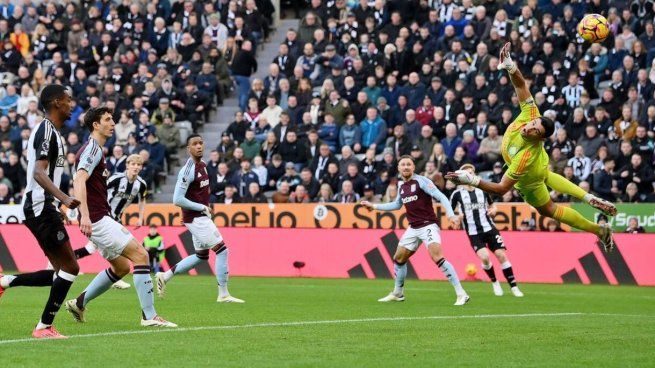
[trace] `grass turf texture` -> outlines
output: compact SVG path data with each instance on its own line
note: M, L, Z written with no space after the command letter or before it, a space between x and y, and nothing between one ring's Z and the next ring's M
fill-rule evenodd
M0 361L7 367L93 366L112 367L181 366L298 367L326 367L437 366L440 362L462 366L622 366L652 366L655 354L655 288L522 284L526 298L514 298L504 283L505 297L494 297L489 283L464 283L472 299L464 308L451 306L455 299L451 286L444 282L424 282L408 280L405 303L382 304L375 301L393 288L392 280L231 278L230 288L234 295L247 300L246 304L217 304L214 277L175 277L168 286L166 300L156 299L157 310L163 316L180 325L181 331L140 328L138 303L134 289L109 291L89 305L86 324L76 324L64 309L57 318L56 325L61 332L74 338L62 341L7 341L28 338L47 296L47 288L10 288L0 300ZM94 276L85 274L76 281L68 298L76 296ZM103 336L83 336L103 333L110 333Z

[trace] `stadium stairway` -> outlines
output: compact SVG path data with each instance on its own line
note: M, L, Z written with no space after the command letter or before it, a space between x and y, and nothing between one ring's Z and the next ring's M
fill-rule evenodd
M220 141L220 136L222 132L226 130L228 126L233 120L235 114L238 110L238 102L236 93L232 93L229 97L225 99L223 105L218 107L216 111L211 113L209 121L203 125L199 133L203 136L206 148L204 160L208 160L209 152L214 149ZM258 48L257 54L258 70L251 78L264 78L268 73L268 66L277 54L279 44L283 42L286 36L286 30L290 28L297 28L298 24L298 19L281 19L276 31L270 37L271 41ZM172 170L174 174L168 174L163 184L160 185L161 193L154 193L152 202L159 203L171 202L175 186L179 168ZM185 163L188 156L185 149L180 149L178 154L180 164Z

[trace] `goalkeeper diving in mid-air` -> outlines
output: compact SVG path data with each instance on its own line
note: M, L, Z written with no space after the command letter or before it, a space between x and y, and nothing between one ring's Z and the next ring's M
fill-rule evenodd
M612 236L612 231L609 224L600 225L588 220L572 208L555 204L550 197L548 187L558 192L568 194L590 205L608 215L614 216L618 210L612 203L588 193L563 177L548 170L549 157L544 148L544 141L554 133L554 123L551 119L541 116L522 74L510 56L510 43L506 43L500 53L500 67L508 71L510 79L515 89L520 105L521 113L508 128L502 140L501 152L504 160L508 167L500 183L485 181L466 170L459 170L447 173L446 178L458 184L472 185L490 193L502 195L513 188L517 189L525 201L535 208L541 215L553 218L572 227L595 234L606 251L611 251L615 246Z

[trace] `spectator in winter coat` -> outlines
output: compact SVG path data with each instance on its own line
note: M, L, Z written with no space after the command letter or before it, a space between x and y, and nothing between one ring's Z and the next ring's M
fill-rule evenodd
M287 163L293 163L297 171L301 170L306 164L308 159L307 154L307 148L303 142L298 141L296 132L291 130L287 132L285 140L280 144L279 148L279 152L283 160Z
M255 156L259 155L261 147L260 143L255 139L255 134L253 130L246 131L245 139L240 145L244 152L244 159L251 161Z
M323 142L327 144L332 152L336 152L339 135L339 127L335 124L333 114L328 113L324 115L324 122L320 127L317 132L319 137Z
M448 158L452 158L455 152L455 149L463 142L457 135L457 129L455 123L449 123L446 127L446 137L441 140L441 144L443 145L444 151Z
M367 110L365 119L359 124L362 132L362 145L364 149L375 148L377 153L381 153L383 148L383 143L386 138L387 127L386 122L377 116L377 109L373 107L367 108Z
M158 173L164 170L164 166L166 155L166 150L164 146L160 143L156 133L150 133L147 138L147 143L146 147L150 155L150 161L155 167Z
M181 138L179 129L174 123L170 117L166 117L163 124L157 127L157 136L159 137L159 141L164 145L166 153L166 158L169 163L172 155L177 154L178 149L181 145Z
M346 146L350 146L355 153L360 153L362 149L361 144L362 133L360 126L356 124L355 115L349 114L346 118L345 125L341 126L339 133L339 146L342 147Z

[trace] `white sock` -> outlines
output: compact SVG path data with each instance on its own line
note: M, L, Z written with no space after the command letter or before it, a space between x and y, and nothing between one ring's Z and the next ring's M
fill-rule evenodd
M165 281L167 282L173 277L174 273L169 269L168 271L164 272L164 274L163 276Z
M40 321L39 321L35 329L39 330L47 328L51 326L52 325L48 325L44 324Z
M1 277L0 278L0 287L5 288L9 288L11 283L16 277L17 276L9 275L5 275Z
M229 295L228 286L228 275L229 277L228 259L229 249L225 246L220 252L216 254L215 263L215 269L219 292L219 297L224 297Z

